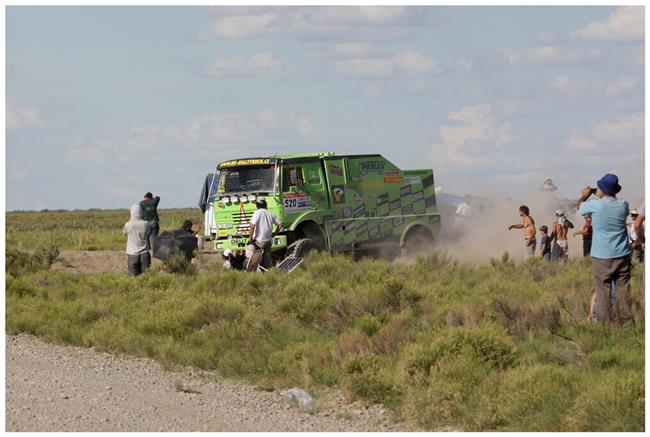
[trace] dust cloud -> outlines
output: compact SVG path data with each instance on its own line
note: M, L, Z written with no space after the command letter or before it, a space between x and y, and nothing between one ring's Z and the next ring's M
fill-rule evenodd
M466 218L455 217L455 208L446 204L441 213L442 227L437 246L459 261L471 263L484 263L493 257L500 257L506 250L515 260L522 261L525 255L523 229L508 230L508 226L522 223L522 219L519 215L519 206L527 205L537 228L535 257L541 257L539 228L543 225L547 225L550 234L551 223L555 220L555 210L562 209L565 213L567 219L573 223L575 229L569 229L568 239L569 249L569 258L582 257L582 236L572 236L575 231L581 230L584 224L584 219L578 215L575 206L575 200L557 200L552 193L537 191L525 197L526 201L516 200L505 197L495 200L490 205L480 206L471 202L475 216Z

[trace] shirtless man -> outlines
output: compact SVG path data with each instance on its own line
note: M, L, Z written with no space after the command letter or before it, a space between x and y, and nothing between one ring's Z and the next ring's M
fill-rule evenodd
M526 205L519 206L519 213L523 220L523 224L514 224L509 226L507 230L518 229L524 229L524 244L526 252L526 257L530 257L534 256L536 245L536 231L534 219L529 215L529 209Z
M553 238L552 260L557 260L568 261L568 240L567 242L568 229L573 229L574 225L566 218L562 210L555 211L556 219L552 224L552 229L551 238Z

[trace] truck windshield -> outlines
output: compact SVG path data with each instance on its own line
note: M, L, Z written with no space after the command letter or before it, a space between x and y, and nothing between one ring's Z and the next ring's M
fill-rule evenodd
M235 168L222 169L219 178L219 183L218 194L224 194L247 193L256 193L260 192L271 193L275 193L275 165L270 166L264 166L256 167L250 166Z

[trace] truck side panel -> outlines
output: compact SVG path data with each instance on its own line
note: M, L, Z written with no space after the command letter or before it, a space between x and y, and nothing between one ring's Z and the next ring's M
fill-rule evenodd
M437 236L439 224L433 181L432 170L420 170L402 171L389 161L378 155L377 156L340 158L335 162L328 159L326 165L334 165L342 168L345 178L340 177L336 186L339 190L340 202L337 208L333 210L333 217L325 222L326 230L330 236L331 247L332 251L346 251L399 246L401 238L406 228L416 223L430 229L433 236Z

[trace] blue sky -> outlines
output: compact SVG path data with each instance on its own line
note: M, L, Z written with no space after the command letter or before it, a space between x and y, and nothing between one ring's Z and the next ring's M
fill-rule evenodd
M575 197L583 185L592 184L607 171L620 175L624 197L636 200L644 195L644 7L353 7L98 7L10 7L6 8L6 209L127 208L149 190L162 196L161 208L195 206L204 175L225 159L291 152L381 153L402 168L433 168L437 185L448 193L523 197L551 176L564 197Z

